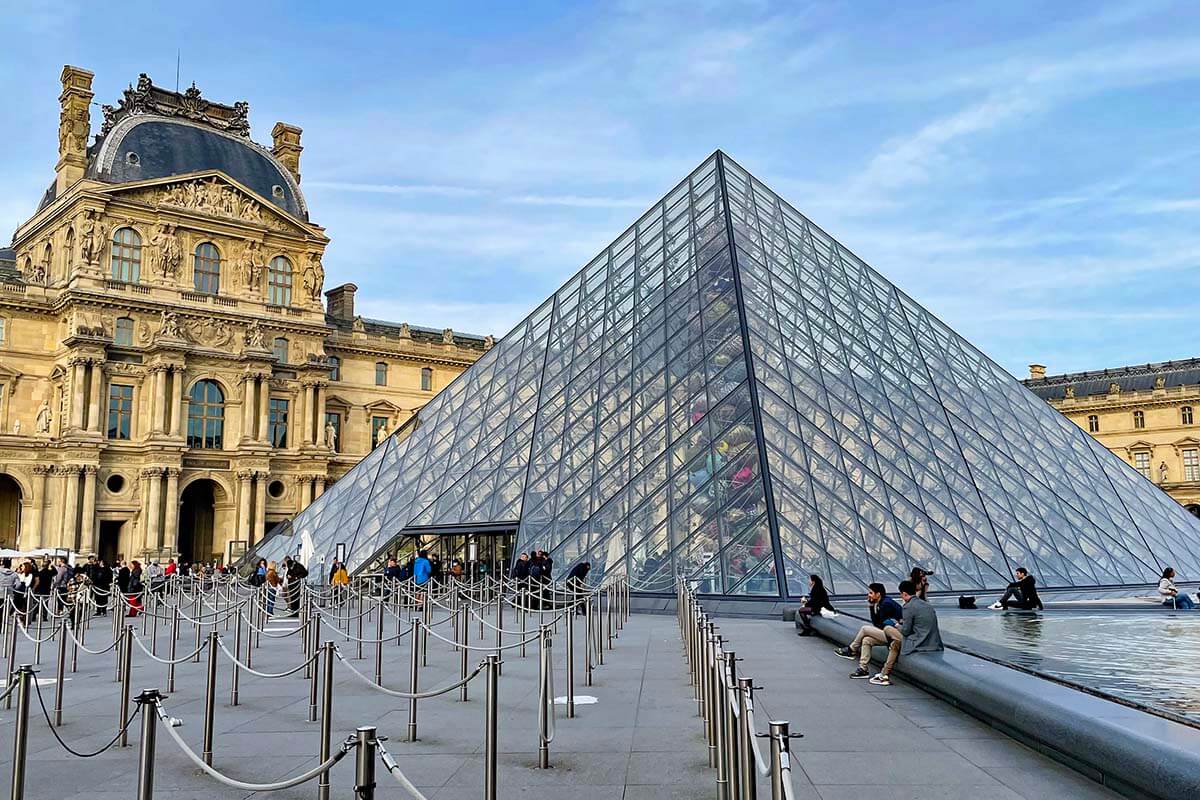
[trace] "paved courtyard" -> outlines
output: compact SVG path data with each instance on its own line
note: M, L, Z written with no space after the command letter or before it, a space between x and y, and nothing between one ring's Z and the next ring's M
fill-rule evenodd
M835 657L828 642L796 638L789 623L720 619L720 629L743 660L739 669L765 687L759 696L758 725L773 717L788 719L806 737L793 742L797 798L906 800L969 797L973 800L1050 797L1105 798L1116 796L920 691L900 684L884 690L846 679L850 663ZM577 694L596 697L595 704L580 703L576 719L567 720L561 705L549 770L537 770L536 646L524 658L509 650L501 680L499 796L569 797L573 800L677 800L715 797L715 786L686 674L674 617L634 615L594 675L594 686L584 688L582 665L577 672ZM418 743L405 742L408 702L376 693L339 664L335 698L335 743L361 724L376 724L402 769L430 800L479 800L483 785L483 682L477 679L465 704L455 693L420 703ZM268 679L242 675L239 707L229 706L230 662L220 657L214 766L241 781L268 782L297 774L317 764L318 724L307 722L309 684L301 677ZM132 796L136 782L138 728L131 729L131 748L115 748L87 760L68 756L52 737L37 705L30 727L28 799L78 795L113 800ZM113 682L113 657L80 654L79 671L68 677L62 738L78 751L100 749L116 731L119 684ZM197 772L161 730L156 761L156 796L175 798L242 798L254 795L225 787ZM184 719L183 736L199 751L203 715L204 663L179 666L176 693L164 703L170 714ZM300 662L296 639L264 640L254 655L255 669L278 672ZM457 678L458 656L432 638L429 666L421 671L421 689L445 685ZM406 689L409 650L406 642L385 646L384 684ZM133 689L165 686L165 668L135 648ZM0 711L0 774L8 781L14 711ZM350 757L333 769L333 798L350 796L354 768ZM556 694L564 695L565 636L561 628L555 642ZM379 767L379 797L404 797L402 789ZM311 783L261 797L312 798L317 788ZM42 649L42 679L53 677L55 649ZM369 676L373 668L373 650L368 645L356 666ZM47 706L53 708L53 686L48 680L41 690ZM101 628L94 628L87 642L94 649L101 641ZM179 654L189 651L192 638L181 636ZM347 656L356 648L333 634ZM579 625L577 659L582 664L582 629ZM760 797L770 797L768 783L760 781ZM33 651L26 641L20 650L26 661Z

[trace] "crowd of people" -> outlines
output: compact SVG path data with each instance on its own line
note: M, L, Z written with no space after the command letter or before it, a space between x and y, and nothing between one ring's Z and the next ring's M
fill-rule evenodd
M303 584L308 576L308 570L302 563L290 557L285 557L281 568L275 561L259 560L249 578L249 583L254 587L265 586L266 612L269 616L296 616L299 612ZM277 615L275 612L277 603L287 610Z

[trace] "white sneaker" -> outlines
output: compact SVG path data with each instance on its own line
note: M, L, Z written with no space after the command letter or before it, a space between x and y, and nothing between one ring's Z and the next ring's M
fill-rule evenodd
M879 673L869 679L869 683L872 685L883 686L888 686L892 685L889 676L881 673Z
M998 601L989 606L989 609L996 610L1002 610L1003 608L1002 604Z

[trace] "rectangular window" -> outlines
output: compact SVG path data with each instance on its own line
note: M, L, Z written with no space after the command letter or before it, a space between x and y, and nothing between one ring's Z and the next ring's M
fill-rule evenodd
M326 443L331 446L333 452L341 452L343 447L342 438L342 417L340 413L334 412L327 412L325 418L325 431Z
M287 447L287 436L289 400L279 398L270 398L269 403L269 432L270 442L273 447L282 448Z
M107 435L109 439L126 440L131 439L131 428L133 393L133 385L110 384L108 400L108 428Z
M381 429L386 433L390 424L389 417L385 416L372 416L371 421L371 432L372 436L371 441L372 447L379 443L383 434L380 433Z
M0 342L5 341L6 333L6 319L0 317Z
M1091 433L1095 433L1099 432L1099 421L1097 415L1089 415L1087 419L1088 423L1088 431Z
M134 323L132 318L126 317L116 318L114 330L114 344L121 346L133 346Z
M1187 449L1182 452L1184 469L1184 481L1200 481L1200 450L1194 449Z
M421 371L421 391L432 391L432 370L429 368L423 368Z
M1150 464L1150 452L1134 452L1134 460L1135 468L1147 479L1151 479Z
M375 370L375 385L380 386L388 386L388 365L384 362L377 362Z

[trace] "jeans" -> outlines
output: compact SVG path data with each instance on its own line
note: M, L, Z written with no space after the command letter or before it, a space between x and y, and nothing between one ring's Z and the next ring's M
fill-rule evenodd
M1163 605L1169 608L1173 608L1189 610L1193 609L1197 606L1189 594L1181 592L1173 598L1169 598L1164 601Z
M1006 609L1010 606L1020 609L1027 610L1036 608L1035 604L1026 600L1023 595L1020 589L1011 584L1001 597L999 601L1002 607Z
M869 625L863 625L854 639L849 649L859 652L859 667L866 670L871 660L872 646L888 646L888 655L884 666L881 671L885 675L890 674L899 654L903 637L898 629L894 626L887 626L882 629Z

